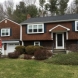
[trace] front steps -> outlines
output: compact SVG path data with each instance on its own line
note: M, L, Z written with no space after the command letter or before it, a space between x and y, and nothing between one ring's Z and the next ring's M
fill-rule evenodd
M53 54L59 54L60 53L65 54L66 52L66 50L64 49L54 49L53 52Z

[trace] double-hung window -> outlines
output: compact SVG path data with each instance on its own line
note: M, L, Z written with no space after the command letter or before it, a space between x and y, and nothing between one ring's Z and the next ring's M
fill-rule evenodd
M40 33L44 33L44 24L29 24L27 27L27 33L29 34Z
M78 21L75 21L75 31L78 31Z
M1 36L10 36L10 28L2 28L1 31Z

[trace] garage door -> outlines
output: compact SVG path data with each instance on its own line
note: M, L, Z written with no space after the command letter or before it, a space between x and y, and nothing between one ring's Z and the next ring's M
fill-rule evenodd
M7 55L9 54L7 53L14 52L15 48L15 47L19 45L19 43L7 43L6 46L6 50L4 50L4 45L6 44L2 44L2 55L6 54Z
M19 43L8 43L7 46L7 52L6 50L7 54L10 52L14 52L15 51L15 47L19 45Z

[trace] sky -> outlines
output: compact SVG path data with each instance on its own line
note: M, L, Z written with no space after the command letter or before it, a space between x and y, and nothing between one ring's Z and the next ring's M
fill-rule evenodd
M14 2L14 6L16 6L16 4L17 4L21 1L23 0L11 0ZM39 0L36 0L36 4L38 8L39 6ZM0 3L4 3L4 1L9 1L7 0L0 0ZM70 0L68 4L70 5L70 3L74 0ZM47 1L49 0L45 0Z
M21 1L23 0L13 0L14 3L17 4ZM2 2L7 1L9 0L0 0L0 3L4 3ZM69 1L71 2L72 0Z

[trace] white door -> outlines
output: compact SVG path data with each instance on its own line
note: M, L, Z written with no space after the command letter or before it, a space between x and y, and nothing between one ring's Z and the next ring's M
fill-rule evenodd
M2 44L2 55L4 55L4 44Z
M13 52L14 52L15 48L15 47L19 45L19 43L9 43L8 42L7 47L6 53L7 52L6 54L8 55L8 53Z
M64 33L56 33L56 49L64 49Z

